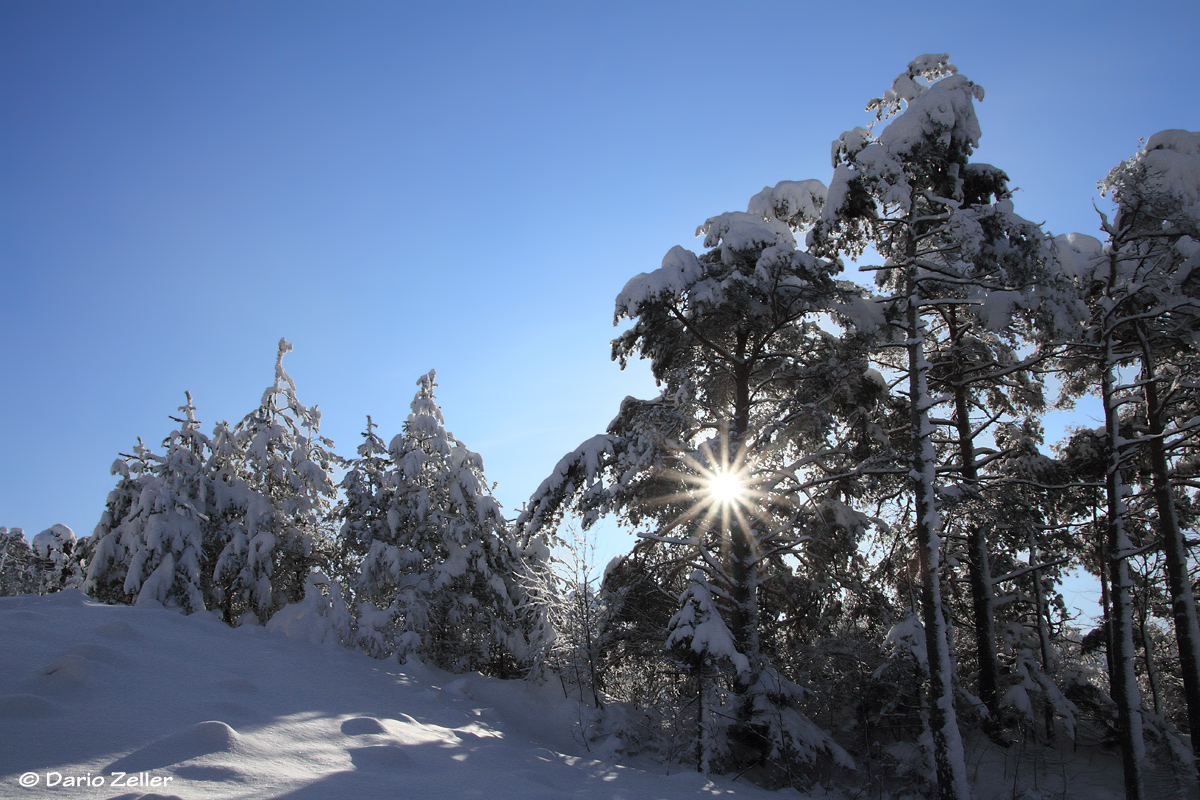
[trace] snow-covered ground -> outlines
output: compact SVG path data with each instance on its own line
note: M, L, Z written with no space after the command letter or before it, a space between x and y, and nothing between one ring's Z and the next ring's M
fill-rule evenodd
M186 616L156 608L98 605L73 589L48 596L0 597L0 798L122 800L173 798L279 798L319 800L417 798L558 799L801 798L796 791L768 792L747 783L644 762L622 767L593 744L590 753L577 737L579 710L554 683L541 687L376 660L336 645L316 645L256 627L232 629L206 613ZM968 741L968 759L976 800L1019 797L1115 800L1123 795L1118 757L1098 742L1063 743L1055 749L1018 745L1002 750L973 735ZM1151 771L1148 789L1154 797L1194 797L1194 789L1161 769ZM872 790L869 797L911 797Z
M0 599L0 798L278 798L323 800L393 798L624 798L797 797L796 792L771 793L746 784L648 765L643 769L618 766L589 753L575 738L577 710L555 685L540 687L375 660L337 646L320 646L282 637L257 626L231 629L207 614L185 616L164 610L95 604L73 589L52 595Z

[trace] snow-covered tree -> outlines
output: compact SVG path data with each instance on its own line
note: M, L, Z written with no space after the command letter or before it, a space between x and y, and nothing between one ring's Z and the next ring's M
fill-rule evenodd
M211 441L200 431L189 391L176 429L163 440L163 454L156 454L139 443L133 454L115 462L112 471L122 477L108 499L108 507L92 537L92 548L84 590L105 602L153 603L191 613L214 607L211 591L214 553L221 547L214 524L223 509L210 471Z
M451 671L483 670L496 675L513 675L528 647L516 613L520 598L521 555L484 475L482 459L448 432L434 394L435 372L422 376L403 431L388 446L394 467L387 474L386 530L374 529L362 562L357 587L360 637L369 653L414 656Z
M604 513L618 512L629 524L650 524L648 537L665 545L702 574L730 636L744 669L732 669L729 657L718 666L729 686L729 723L718 732L744 744L732 757L744 767L771 758L790 771L794 763L811 762L817 752L841 756L813 726L792 731L813 734L812 741L793 740L781 720L794 711L794 699L768 690L766 676L776 674L762 646L761 579L769 560L796 551L807 538L825 535L831 519L862 525L839 496L836 481L805 485L801 464L815 451L825 452L833 463L848 454L841 437L852 438L858 412L883 390L868 372L862 351L820 325L820 315L843 290L832 278L839 266L800 251L787 223L774 216L813 220L823 203L823 187L816 182L782 184L751 199L750 210L712 217L699 230L710 250L700 256L680 247L672 248L658 270L632 278L617 299L615 321L630 318L634 324L613 342L614 360L646 357L664 392L653 401L627 399L606 434L592 438L563 459L533 497L517 523L527 532L553 528L566 508L575 508L587 526ZM724 749L715 742L702 752Z
M120 476L91 539L84 591L105 602L154 603L188 612L218 610L229 624L237 624L248 612L263 621L289 601L299 600L313 562L314 543L334 489L329 472L336 458L318 433L319 414L297 402L294 384L282 367L282 357L291 347L281 340L274 385L265 392L261 406L234 429L220 422L210 438L201 433L189 392L177 428L163 441L163 454L154 453L140 442L131 454L114 462L112 474Z
M33 552L22 528L16 527L12 528L0 527L0 596L10 596L37 592L38 582L34 566Z
M722 707L717 676L723 672L741 675L749 670L748 660L737 648L714 599L714 591L703 571L695 570L690 577L687 590L680 599L680 609L668 622L667 650L675 654L685 669L691 673L696 685L696 752L697 770L706 773L715 768L730 755L729 728L733 722Z
M1120 287L1108 290L1111 297L1119 294L1125 320L1109 318L1115 335L1136 335L1136 356L1148 430L1141 442L1149 457L1153 492L1166 567L1194 752L1200 770L1200 631L1174 486L1169 451L1200 433L1200 423L1191 415L1200 386L1194 377L1200 351L1200 133L1168 129L1152 136L1139 154L1115 168L1103 182L1118 207L1112 223L1104 225L1109 238L1110 261L1118 261ZM1185 414L1171 413L1182 405Z
M42 594L53 593L72 584L72 555L78 540L71 528L62 524L55 524L33 537L30 543L39 582L37 593ZM79 585L77 575L75 585Z
M139 501L144 489L153 479L151 467L153 461L150 451L140 438L131 455L124 455L113 462L109 472L118 478L117 484L107 497L105 509L91 537L94 543L83 590L90 596L104 603L127 603L131 600L124 586L133 549L136 545L136 536L128 531L131 522L143 514Z
M961 475L968 487L977 480L977 463L968 425L973 426L966 379L939 373L932 359L940 352L935 338L942 326L951 335L948 357L957 358L987 337L968 343L955 328L960 326L990 333L991 342L1009 329L1016 311L1046 303L1038 268L1044 243L1037 228L1014 214L1002 171L968 160L981 135L973 101L983 98L983 90L959 74L945 55L927 55L914 60L884 95L868 104L880 120L890 120L880 133L858 127L841 135L832 148L835 169L821 217L809 240L821 252L859 256L870 246L885 260L876 270L877 310L884 319L889 343L906 355L896 366L906 377L910 413L907 452L922 583L921 599L930 686L930 712L939 795L945 800L967 800L970 792L954 700L954 679L943 600L941 555L943 522L937 501L946 483L938 475L937 422L932 413L940 400L934 384L961 391L956 408ZM985 616L989 576L982 572L977 580ZM979 543L971 549L980 570L986 550ZM986 353L989 370L1002 366L1005 359ZM947 304L956 308L953 317L943 314Z
M1170 129L1154 135L1137 155L1112 170L1102 185L1118 207L1112 221L1101 215L1106 244L1082 235L1058 238L1063 260L1071 264L1091 312L1088 326L1068 355L1074 378L1066 388L1080 394L1098 384L1105 412L1105 444L1109 460L1106 479L1107 565L1110 602L1110 661L1113 697L1120 713L1127 798L1143 797L1142 762L1144 755L1141 703L1136 679L1132 593L1135 587L1128 560L1138 549L1131 536L1131 503L1135 501L1131 470L1140 458L1148 463L1158 531L1165 559L1191 730L1200 730L1200 633L1179 515L1179 500L1170 462L1173 449L1194 439L1200 427L1194 420L1196 385L1191 376L1196 361L1200 323L1200 134ZM1140 404L1143 422L1128 428L1129 407ZM1192 739L1200 756L1200 736Z
M239 618L249 612L262 623L287 603L301 600L308 574L332 548L322 526L336 488L330 474L337 462L332 442L319 434L320 414L316 406L307 407L297 399L295 383L282 366L283 357L293 346L280 339L273 384L265 390L259 407L233 428L230 479L243 482L250 491L242 524L232 534L216 560L214 575L224 605Z
M377 427L368 414L363 442L357 449L358 457L347 462L348 470L340 485L343 495L334 511L334 519L341 522L338 539L338 562L333 572L338 579L346 580L358 572L358 567L374 540L385 540L389 534L387 519L388 498L386 472L391 463L385 442L375 432Z

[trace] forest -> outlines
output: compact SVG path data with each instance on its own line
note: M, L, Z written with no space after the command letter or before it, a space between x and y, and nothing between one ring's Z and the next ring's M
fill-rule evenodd
M1128 800L1146 797L1162 773L1194 792L1200 742L1200 631L1194 594L1200 415L1200 132L1160 131L1103 177L1095 234L1052 235L1019 214L1004 168L971 161L981 133L974 106L985 94L941 54L919 57L867 106L876 123L846 131L832 145L828 179L784 180L699 226L704 252L672 247L656 271L633 276L615 300L613 360L647 360L662 392L651 399L626 398L607 428L562 457L523 507L507 515L493 496L481 457L450 433L437 401L435 372L421 376L403 430L383 433L369 417L353 455L338 455L283 365L291 344L281 339L271 384L243 420L204 427L188 393L161 446L138 443L111 466L116 482L93 534L79 539L59 525L27 541L22 530L0 528L0 595L78 588L97 601L213 613L230 625L317 626L323 635L378 659L415 659L448 671L558 683L581 701L580 734L591 742L616 735L622 751L775 787L850 786L873 798L906 786L948 800L972 797L964 740L981 738L997 749L1101 742L1119 752ZM1100 398L1104 425L1045 442L1042 415L1085 396ZM1063 576L1079 568L1096 577L1103 593L1098 627L1072 616L1062 595ZM607 517L638 531L637 545L605 567L592 562L590 528Z

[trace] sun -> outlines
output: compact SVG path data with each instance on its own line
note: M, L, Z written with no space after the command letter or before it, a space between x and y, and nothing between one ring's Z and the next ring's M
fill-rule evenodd
M747 495L746 487L737 472L721 470L714 473L706 479L706 490L714 502L722 506L726 506L743 503Z

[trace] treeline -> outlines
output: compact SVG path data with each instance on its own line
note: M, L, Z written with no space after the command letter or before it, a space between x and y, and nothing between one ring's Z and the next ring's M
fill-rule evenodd
M1200 387L1196 377L1200 322L1200 133L1161 131L1101 182L1116 210L1097 219L1101 237L1052 235L1017 214L1003 170L969 160L981 136L974 105L984 94L941 56L922 56L869 106L878 125L846 131L834 144L831 180L784 181L702 225L705 253L672 248L657 271L634 277L617 298L615 320L629 325L612 343L614 360L648 359L663 392L652 400L626 399L609 428L564 457L515 518L507 521L490 493L479 458L446 432L430 374L422 378L405 428L386 445L371 421L337 491L332 476L341 463L281 365L258 408L236 425L201 433L189 398L159 454L140 445L113 465L118 481L96 532L73 548L74 580L96 599L217 612L230 624L319 618L326 634L378 657L418 657L448 669L555 677L592 707L585 738L775 785L834 781L883 791L914 782L954 800L971 797L964 741L982 736L994 746L1069 741L1085 732L1120 744L1128 798L1144 797L1147 770L1163 759L1192 782L1197 764L1181 737L1200 726L1200 641L1193 589ZM638 545L595 578L569 520L588 525L612 515L641 532ZM1101 399L1106 424L1047 447L1040 416L1087 393ZM1102 625L1080 631L1061 594L1063 575L1078 566L1097 576L1102 588ZM872 288L839 277L848 260L875 276Z

